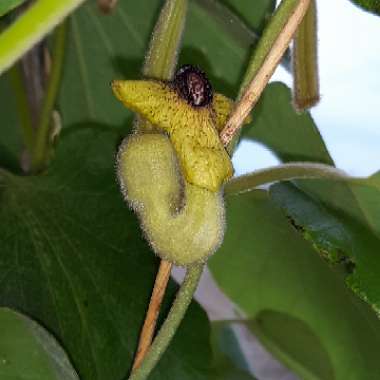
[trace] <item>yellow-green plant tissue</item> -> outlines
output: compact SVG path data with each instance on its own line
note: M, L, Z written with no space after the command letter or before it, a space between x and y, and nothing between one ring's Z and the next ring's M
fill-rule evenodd
M195 186L183 179L175 151L168 137L162 134L135 134L126 138L120 148L118 156L118 175L123 194L131 206L137 213L140 219L142 227L153 249L160 257L177 265L185 266L197 262L204 262L218 247L222 242L225 228L224 213L224 205L221 191L213 192L201 187Z

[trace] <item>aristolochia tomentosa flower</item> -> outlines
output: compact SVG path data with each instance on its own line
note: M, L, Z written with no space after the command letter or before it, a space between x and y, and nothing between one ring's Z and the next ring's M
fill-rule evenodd
M202 71L190 65L186 65L179 69L172 82L166 82L154 80L124 81L113 81L112 88L117 97L128 108L136 112L153 124L167 133L173 145L179 160L182 172L185 178L189 183L209 190L214 192L219 190L222 184L232 176L233 168L230 159L219 138L219 132L223 127L232 108L233 102L221 94L214 94L207 78Z
M122 192L128 203L138 214L142 228L153 249L160 257L177 265L188 265L205 261L219 246L223 239L225 226L222 184L231 176L233 171L230 159L219 139L219 134L232 108L232 102L224 96L212 93L211 86L203 72L187 64L179 70L172 82L164 82L153 80L131 81L113 81L113 89L119 99L129 108L137 112L154 125L153 130L145 128L125 138L119 149L117 160L117 170Z

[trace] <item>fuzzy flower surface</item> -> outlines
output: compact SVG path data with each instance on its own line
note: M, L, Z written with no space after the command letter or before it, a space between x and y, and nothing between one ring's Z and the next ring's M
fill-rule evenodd
M233 174L233 168L229 155L220 141L219 134L227 120L233 106L233 102L225 96L213 92L210 84L204 74L198 69L187 65L178 70L173 82L167 82L155 80L116 80L112 82L112 88L117 98L128 108L137 113L160 130L165 131L174 147L185 179L190 184L215 192L219 191L221 187Z

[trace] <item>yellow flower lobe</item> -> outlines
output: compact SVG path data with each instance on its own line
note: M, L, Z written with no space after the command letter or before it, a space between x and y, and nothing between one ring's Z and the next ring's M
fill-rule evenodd
M224 104L223 116L226 114L226 101L216 96L217 101L210 106L195 108L182 99L169 83L150 80L142 81L113 81L112 87L117 98L128 108L136 112L153 124L167 133L175 149L185 178L189 183L215 192L219 190L222 184L232 176L233 170L231 161L219 138L216 126L227 117L221 116L213 109L212 105Z

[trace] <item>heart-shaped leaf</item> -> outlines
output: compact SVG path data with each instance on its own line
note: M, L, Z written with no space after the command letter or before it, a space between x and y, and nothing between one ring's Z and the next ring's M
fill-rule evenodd
M333 162L330 156L318 130L312 118L308 112L297 114L292 105L292 99L290 90L285 84L279 83L271 83L265 90L259 102L253 112L251 125L243 128L243 137L251 139L261 143L270 148L283 162L300 161L319 162L332 165Z
M380 210L380 175L378 174L366 180L353 180L343 183L328 180L316 181L299 181L303 188L299 189L289 184L280 184L272 186L271 195L298 227L305 238L312 242L319 253L333 265L343 266L343 271L346 275L346 281L350 288L364 300L369 303L376 313L380 315Z
M44 329L35 322L23 315L6 308L0 308L0 327L2 332L0 340L0 378L4 380L70 380L78 380L79 378L72 367L66 354L55 339Z
M284 313L290 318L298 321L306 327L298 332L309 331L319 343L321 350L318 355L308 356L309 360L329 357L329 362L320 364L312 361L295 364L293 360L301 360L302 356L294 353L298 351L307 350L302 340L297 341L297 330L294 328L294 343L290 347L282 346L282 351L287 350L286 355L279 355L278 349L272 351L304 379L326 379L320 375L328 372L315 370L332 367L335 379L355 378L367 380L380 376L380 368L377 355L380 339L380 322L365 303L361 302L346 286L338 274L334 273L323 259L316 253L312 243L308 242L288 221L277 206L270 199L265 191L254 191L227 198L227 217L228 225L224 243L220 249L210 260L210 268L219 286L236 304L248 319L258 319L266 309L277 313ZM281 335L274 334L272 330L266 330L266 336L274 345L281 341ZM304 377L307 372L313 376ZM272 331L272 336L267 332Z
M157 260L145 241L135 217L124 203L117 184L114 166L116 148L120 139L120 132L113 128L88 124L86 128L77 126L67 130L62 137L56 157L47 174L34 177L19 177L4 171L0 175L0 271L1 275L0 304L24 311L55 335L68 353L82 380L120 380L128 374L152 289L157 267ZM151 379L206 379L210 373L213 360L209 343L209 325L204 312L196 305L192 305L172 344L152 374ZM171 282L162 313L164 317L173 298L175 287Z

